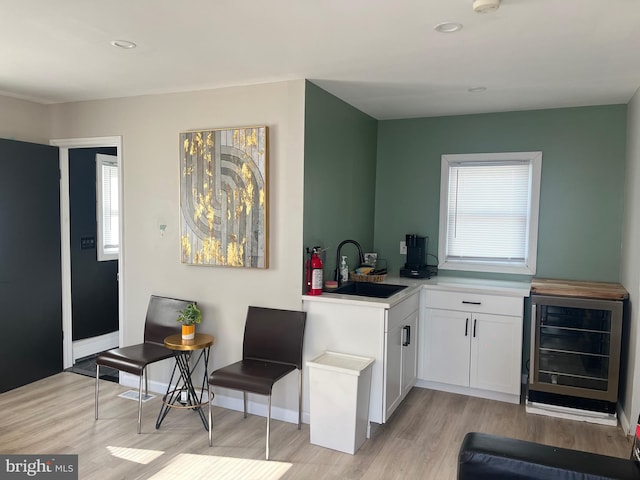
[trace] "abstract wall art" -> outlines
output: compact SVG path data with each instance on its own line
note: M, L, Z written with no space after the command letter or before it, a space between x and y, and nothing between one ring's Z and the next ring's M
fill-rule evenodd
M268 268L268 126L216 129L184 132L180 134L180 156L181 174L180 197L181 234L181 260L184 264L254 268Z

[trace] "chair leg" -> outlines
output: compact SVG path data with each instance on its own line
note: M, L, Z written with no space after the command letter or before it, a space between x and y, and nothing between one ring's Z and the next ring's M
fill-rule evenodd
M302 386L303 380L302 376L303 374L303 370L299 368L299 390L298 421L298 430L302 429L301 428L302 406Z
M148 395L148 376L146 368L146 366L143 370L143 372L145 380L145 397L149 396Z
M212 386L208 385L208 398L207 396L208 402L208 435L209 447L212 447L212 429L213 425L212 416L212 406L211 404L212 400L212 396L211 387Z
M100 365L96 364L96 373L95 394L95 418L97 421L98 417L98 407L99 387L99 366Z
M142 407L142 386L144 374L144 370L143 370L140 375L139 380L139 398L138 419L138 426L137 433L140 434L141 432Z
M244 414L244 418L246 419L248 415L247 414L247 392L245 391L243 391L243 396Z
M271 395L269 395L268 398L268 410L267 419L266 440L266 460L269 460L269 456L270 434L270 428L271 406Z

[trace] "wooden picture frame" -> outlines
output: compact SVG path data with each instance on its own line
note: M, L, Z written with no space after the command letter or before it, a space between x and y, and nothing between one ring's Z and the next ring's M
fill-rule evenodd
M268 268L268 126L215 129L181 132L180 137L180 153L181 177L180 186L181 262L186 264L251 268Z

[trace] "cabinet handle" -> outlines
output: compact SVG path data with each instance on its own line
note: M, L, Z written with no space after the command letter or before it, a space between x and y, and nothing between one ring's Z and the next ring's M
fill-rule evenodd
M481 302L469 301L462 301L463 304L476 305L481 305Z
M536 338L538 329L537 306L535 303L532 303L531 308L531 315L530 324L531 322L530 345L529 384L531 385L537 383L536 349L537 347L537 342Z
M476 335L476 327L477 319L474 319L473 330L473 336L475 339Z
M468 336L468 328L469 318L466 318L465 327L465 337Z
M411 342L411 330L410 325L407 325L403 327L403 329L405 332L405 341L403 342L403 346L409 346Z

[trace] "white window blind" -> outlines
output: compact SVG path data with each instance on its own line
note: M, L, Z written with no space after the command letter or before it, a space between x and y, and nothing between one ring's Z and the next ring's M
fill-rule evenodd
M448 248L447 256L451 258L475 260L490 259L501 261L524 261L526 256L529 203L530 164L521 162L487 163L477 163L469 164L455 164L450 166L449 181L448 232L447 244Z
M119 250L119 197L118 174L117 164L114 157L103 155L97 155L97 194L98 248L98 260L110 260L117 259Z
M443 156L443 192L441 209L440 256L440 267L445 268L512 273L535 273L535 250L537 243L537 216L540 167L530 158L520 158L523 154L540 152L521 152L517 154L496 154L468 155L453 155Z

